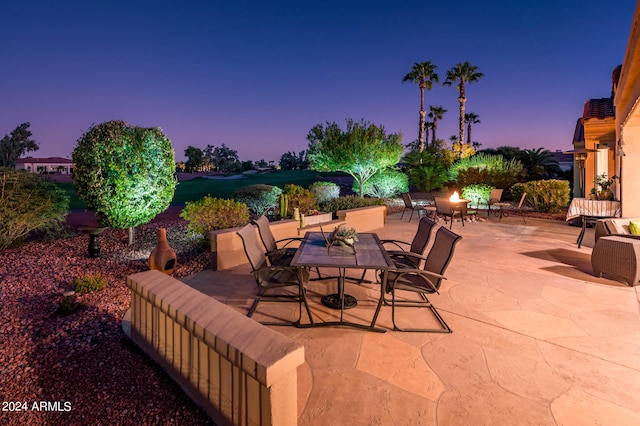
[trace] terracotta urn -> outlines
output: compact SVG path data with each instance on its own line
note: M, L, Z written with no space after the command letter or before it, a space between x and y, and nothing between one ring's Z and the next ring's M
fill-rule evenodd
M166 228L158 228L158 241L157 245L151 253L149 260L149 265L150 269L156 269L167 274L172 274L175 269L177 262L177 258L176 254L169 245L166 236Z

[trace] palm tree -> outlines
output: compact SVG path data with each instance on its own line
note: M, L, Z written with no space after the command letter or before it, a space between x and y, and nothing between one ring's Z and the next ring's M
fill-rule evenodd
M444 114L448 111L441 106L430 106L430 112L428 116L433 119L432 142L432 146L436 139L436 133L438 120L442 119Z
M438 74L434 70L438 67L429 61L419 63L414 63L409 73L403 78L402 82L411 81L419 85L421 99L419 117L419 133L418 137L419 143L419 151L423 152L425 147L424 130L424 125L426 112L424 110L424 90L432 90L433 82L439 82Z
M561 171L557 162L553 157L553 154L549 150L542 148L535 149L528 149L522 150L518 159L522 164L527 173L527 180L533 180L548 179L560 173Z
M465 84L476 82L483 77L482 73L478 71L478 67L472 65L467 61L462 64L460 63L447 71L446 79L443 85L450 86L457 82L457 88L459 92L460 117L459 118L459 139L460 143L464 143L464 116L466 97Z
M428 148L429 132L430 128L433 133L434 129L434 122L428 121L427 120L424 124L425 132L425 149Z
M472 145L471 132L472 124L480 124L481 122L478 115L474 113L470 112L472 113L465 113L464 116L465 121L467 124L467 142L470 146Z

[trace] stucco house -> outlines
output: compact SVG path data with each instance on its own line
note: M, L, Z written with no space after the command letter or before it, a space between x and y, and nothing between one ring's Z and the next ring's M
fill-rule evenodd
M21 158L16 161L15 168L17 170L25 170L34 173L44 173L71 174L74 167L72 160L60 157L37 158L31 157L24 158Z
M607 98L590 99L585 104L582 116L577 122L573 140L574 168L574 197L582 197L589 194L596 176L604 173L610 177L615 175L620 178L612 188L616 199L621 201L623 217L640 217L640 150L640 1L636 6L626 51L622 64L613 70L612 79L611 96Z

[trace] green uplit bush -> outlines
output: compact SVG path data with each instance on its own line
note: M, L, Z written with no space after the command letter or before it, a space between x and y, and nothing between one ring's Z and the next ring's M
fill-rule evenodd
M67 213L69 203L69 199L65 192L55 183L47 180L40 175L3 168L0 168L0 250L19 245L23 238L27 236L31 231L38 230L48 231L61 225Z
M233 199L247 206L251 214L258 216L265 215L272 211L276 206L278 198L283 191L279 188L271 185L261 184L257 184L253 185L249 185L238 189L232 194Z
M283 191L288 197L288 210L291 214L294 208L298 208L301 214L307 214L312 210L316 210L318 207L316 198L313 192L298 185L292 184L286 184Z
M494 187L488 185L480 184L474 184L466 186L462 190L462 198L464 199L471 200L470 206L477 206L481 203L485 203L489 200L490 194Z
M538 181L532 181L524 183L518 183L513 186L511 191L514 200L520 200L523 192L527 192L526 201L535 211L544 212L556 212L568 206L570 195L569 181L559 180L540 180Z
M231 200L216 198L206 196L199 200L194 202L187 202L180 216L188 222L188 227L191 232L206 236L209 231L243 226L249 223L249 211L246 204Z
M340 186L332 182L319 181L315 182L309 186L309 190L315 195L316 199L319 204L338 197L340 196Z
M405 193L409 191L408 178L406 174L394 169L387 168L389 169L380 170L364 183L362 190L363 194L371 197L382 198L390 198L396 196L401 193ZM357 193L361 192L358 182L354 181L352 190Z
M333 199L321 204L320 207L322 211L334 213L334 217L337 211L342 210L380 205L384 205L384 200L373 198L366 198L354 196L346 196Z
M173 197L176 185L174 152L171 143L160 128L145 128L130 126L123 121L110 121L93 126L79 138L71 157L75 165L72 177L75 189L88 208L95 211L101 225L116 228L131 228L130 244L133 238L132 227L147 223L160 213L167 209Z
M412 166L408 170L409 183L420 191L425 192L430 192L434 190L442 188L448 181L446 168L440 164Z
M107 281L105 277L98 273L93 274L89 274L83 275L75 279L72 284L76 293L80 294L92 292L99 291L106 287Z
M188 202L180 214L181 217L188 222L189 231L206 236L209 231L214 231L218 229L222 229L233 228L246 225L249 221L249 210L246 204L231 200L226 200L222 198L214 198L207 195L198 201Z
M493 186L499 188L508 188L515 182L522 171L522 164L515 159L506 161L501 155L487 155L482 153L470 157L464 158L456 162L449 168L448 175L449 179L457 182L458 186L462 187L474 184L484 184Z

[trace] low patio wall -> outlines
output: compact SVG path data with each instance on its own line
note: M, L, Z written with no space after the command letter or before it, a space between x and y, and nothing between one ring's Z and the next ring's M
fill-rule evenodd
M160 271L151 270L131 275L127 278L127 284L132 291L130 312L132 340L168 372L173 379L182 387L190 398L203 407L217 424L252 425L295 425L297 421L297 367L304 363L304 346L266 327Z
M211 231L207 234L210 242L211 261L213 270L222 270L249 263L241 240L236 233L241 228L237 227L221 230ZM270 227L276 240L288 238L297 237L298 233L299 221L293 220L283 220L270 223ZM257 226L254 230L258 233Z
M347 227L354 227L357 232L369 232L384 227L387 211L386 206L369 206L371 207L366 207L337 211L338 219L345 222Z

